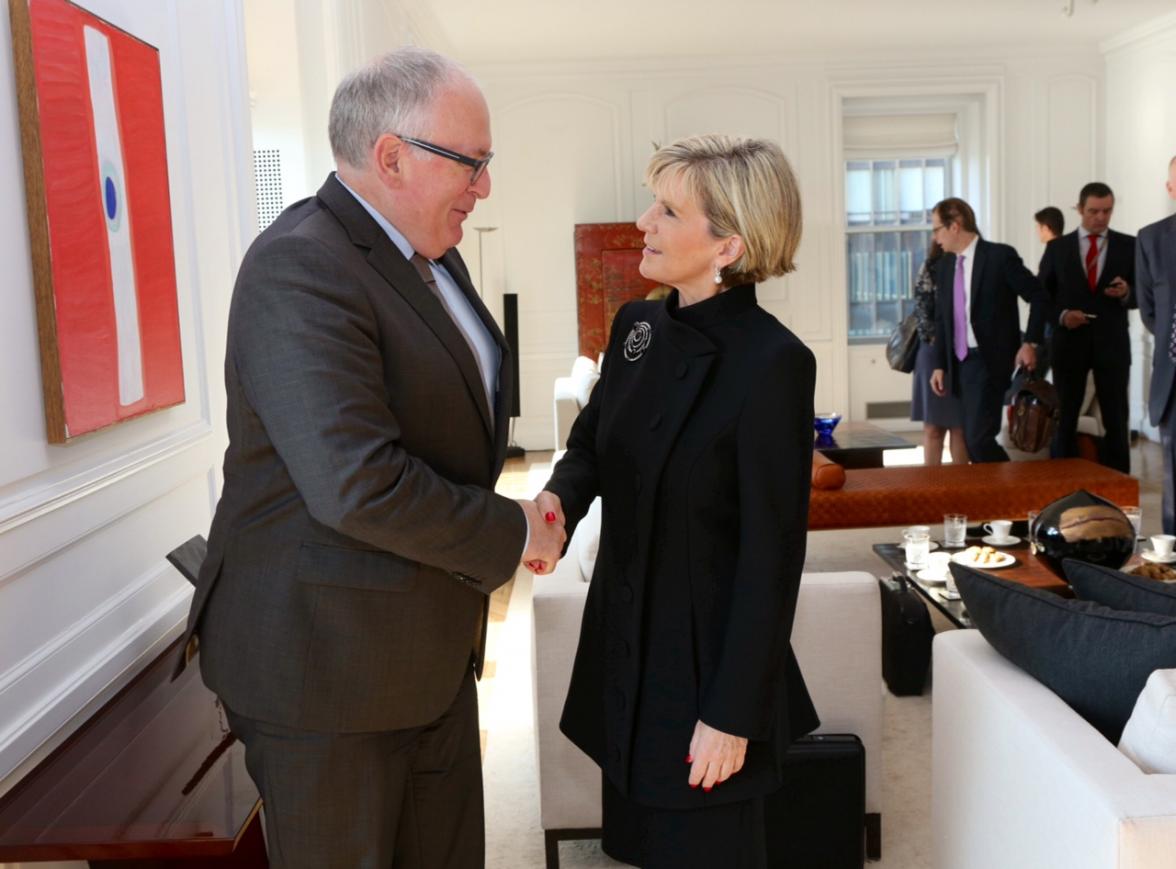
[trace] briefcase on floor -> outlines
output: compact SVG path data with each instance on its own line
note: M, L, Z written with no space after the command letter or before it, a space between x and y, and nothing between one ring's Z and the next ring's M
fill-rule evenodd
M816 734L800 738L790 747L786 758L784 787L765 800L765 823L769 869L862 869L864 858L865 783L865 750L859 738L852 734Z
M879 579L881 602L882 628L882 668L884 680L892 693L898 696L922 695L931 659L931 645L934 633L929 613L921 597L902 574L896 573L891 580Z

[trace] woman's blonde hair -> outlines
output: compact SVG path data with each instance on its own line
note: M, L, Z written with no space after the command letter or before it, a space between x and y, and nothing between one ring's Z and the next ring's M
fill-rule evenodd
M798 185L790 164L779 146L769 140L743 138L714 134L687 137L657 149L646 170L645 183L652 190L668 174L678 175L709 221L711 234L717 239L737 235L744 241L745 253L722 270L725 285L759 281L794 271L794 256L802 233L802 210Z

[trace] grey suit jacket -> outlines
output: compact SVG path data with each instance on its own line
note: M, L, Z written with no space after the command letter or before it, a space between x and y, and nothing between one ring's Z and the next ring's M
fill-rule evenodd
M316 196L290 206L249 248L239 272L229 315L226 377L229 444L224 463L224 484L186 629L199 636L201 669L207 684L238 714L287 726L338 733L415 727L438 717L452 701L473 660L480 667L489 592L511 578L526 538L526 519L517 504L491 492L504 460L512 384L509 347L472 289L466 268L454 249L441 259L503 351L494 420L490 420L476 361L445 309L380 227L332 174Z
M1173 310L1176 303L1176 214L1142 228L1137 236L1135 265L1136 291L1141 318L1145 326L1155 336L1149 404L1149 415L1153 425L1159 425L1172 398L1176 369L1168 354L1172 333Z

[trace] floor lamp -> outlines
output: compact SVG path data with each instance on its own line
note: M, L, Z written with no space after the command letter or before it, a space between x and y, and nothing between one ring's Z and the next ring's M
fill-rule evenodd
M512 372L516 386L513 397L512 406L509 410L510 419L506 454L507 458L518 458L524 456L524 449L514 442L514 421L520 414L520 397L521 385L519 377L518 315L517 294L504 294L503 317L503 331L512 355ZM478 291L480 297L484 297L482 286L484 270L483 239L486 233L496 231L498 227L489 226L473 227L478 234Z

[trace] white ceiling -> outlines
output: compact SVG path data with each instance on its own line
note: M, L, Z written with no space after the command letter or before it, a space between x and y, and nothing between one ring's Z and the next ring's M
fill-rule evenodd
M827 52L891 53L902 48L936 54L963 47L1024 49L1036 53L1084 45L1093 47L1109 37L1176 11L1176 0L1073 0L1075 11L1071 18L1062 13L1070 0L766 0L428 0L414 0L417 11L427 15L448 40L455 55L470 63L736 55L779 55L788 57Z

